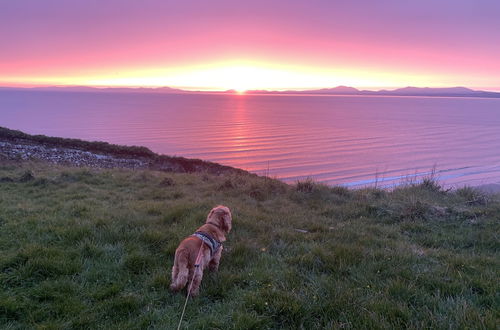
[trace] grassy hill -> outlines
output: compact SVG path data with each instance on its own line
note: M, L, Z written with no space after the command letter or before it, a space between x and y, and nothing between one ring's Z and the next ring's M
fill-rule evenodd
M13 130L0 126L0 158L9 159L37 159L59 164L73 164L77 163L91 167L111 167L140 168L176 172L198 172L202 171L216 174L243 173L243 170L198 159L190 159L157 154L142 146L129 146L117 145L99 141L92 142L78 139L63 138L40 135L31 135L17 130ZM107 162L102 162L104 156Z
M170 173L148 170L74 168L44 163L1 160L0 168L0 328L79 329L169 329L177 327L185 296L168 292L174 252L179 242L201 225L210 209L217 204L229 205L233 213L233 230L228 237L218 273L205 273L200 297L189 301L183 327L191 329L433 328L496 328L499 323L499 236L500 202L497 197L486 196L471 188L445 192L431 178L420 184L409 184L390 192L374 189L350 190L340 187L327 187L307 180L292 187L276 180L236 172L219 175L207 173Z

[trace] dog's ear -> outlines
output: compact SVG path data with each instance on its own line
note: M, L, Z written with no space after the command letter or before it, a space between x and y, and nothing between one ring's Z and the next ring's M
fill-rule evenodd
M216 208L213 208L209 213L207 217L206 222L208 222L214 215L214 211L215 213Z
M229 233L232 228L232 217L230 212L229 209L225 208L222 213L220 222L223 229L226 233Z

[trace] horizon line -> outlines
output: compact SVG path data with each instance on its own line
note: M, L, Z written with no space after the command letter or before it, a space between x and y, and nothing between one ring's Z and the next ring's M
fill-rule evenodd
M375 87L356 87L344 85L310 88L284 88L262 89L250 89L242 91L234 89L224 89L204 87L186 87L184 86L178 87L163 85L153 86L135 85L131 86L115 85L85 85L81 84L75 85L36 84L16 84L14 85L0 85L0 88L25 89L48 88L81 88L104 89L142 89L155 90L165 88L185 92L212 92L216 93L227 92L241 93L258 91L267 92L302 92L324 90L339 88L353 88L360 92L366 91L371 92L392 91L405 88L422 88L437 89L460 88L464 88L479 92L491 92L496 93L500 92L500 87L488 87L484 88L478 87L471 87L455 85L434 87L426 86L413 86L409 85L396 87L396 86L379 87L377 90Z

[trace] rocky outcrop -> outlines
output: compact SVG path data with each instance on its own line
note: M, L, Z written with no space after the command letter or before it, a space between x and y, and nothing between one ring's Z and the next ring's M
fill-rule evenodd
M4 142L0 141L0 154L5 158L12 160L31 160L33 159L46 161L57 164L102 168L113 168L117 167L126 168L149 168L149 162L143 160L137 159L117 158L112 156L74 149L66 148L50 147L42 145L38 145L18 143Z
M40 160L58 164L77 166L101 168L117 168L148 169L173 172L205 172L219 175L227 173L251 174L243 170L197 159L189 159L181 157L174 157L163 155L159 155L144 147L115 145L104 142L90 142L81 140L50 137L39 135L30 135L22 132L0 127L0 159L19 160Z

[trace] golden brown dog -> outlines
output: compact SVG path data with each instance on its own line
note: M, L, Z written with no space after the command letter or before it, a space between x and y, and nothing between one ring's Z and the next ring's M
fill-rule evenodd
M172 269L172 280L170 288L173 291L178 291L185 287L187 283L193 281L189 295L194 296L198 295L204 269L208 266L210 270L216 271L218 268L223 248L222 244L226 239L225 235L231 230L232 218L229 208L219 205L211 210L207 217L206 223L197 230L196 233L184 239L176 250L175 255L174 265Z

